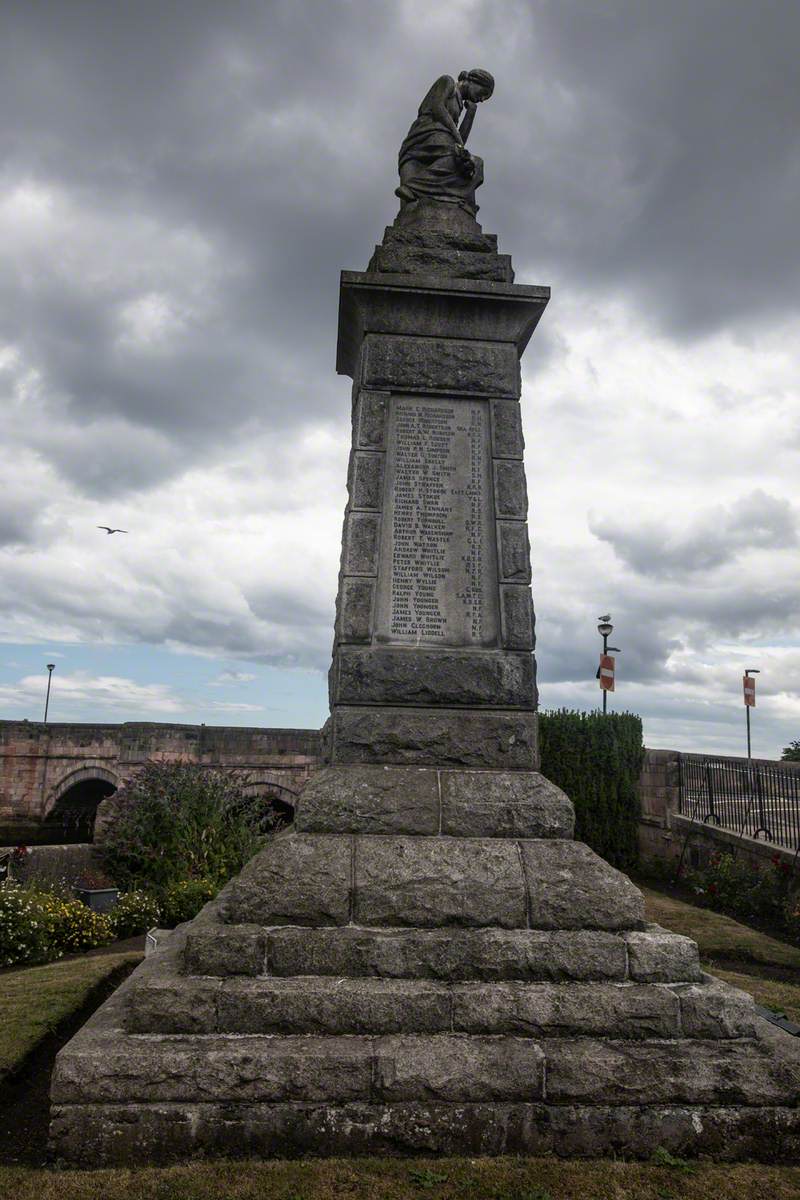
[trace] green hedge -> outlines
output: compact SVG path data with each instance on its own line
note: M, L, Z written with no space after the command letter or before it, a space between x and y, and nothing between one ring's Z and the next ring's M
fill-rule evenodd
M640 811L638 786L644 755L641 718L631 713L580 712L563 709L539 712L539 733L542 773L566 792L574 804L576 813L576 838L587 843L606 860L625 870L633 869L638 859L638 824Z

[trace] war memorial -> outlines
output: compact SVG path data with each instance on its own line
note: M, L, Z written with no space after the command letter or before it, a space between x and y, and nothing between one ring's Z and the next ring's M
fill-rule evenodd
M84 1165L160 1163L195 1156L267 1156L413 1153L619 1155L648 1157L654 1148L726 1158L787 1159L800 1154L800 1053L793 1039L757 1017L751 998L701 972L695 943L646 923L642 896L628 879L574 839L571 800L537 772L534 630L520 404L520 359L549 301L548 288L515 283L510 260L475 220L484 164L465 147L478 104L492 96L492 76L480 69L435 82L400 150L400 211L364 271L341 274L337 370L353 379L352 436L325 743L326 764L303 789L294 826L272 840L194 921L176 930L61 1051L52 1082L51 1153L61 1161Z

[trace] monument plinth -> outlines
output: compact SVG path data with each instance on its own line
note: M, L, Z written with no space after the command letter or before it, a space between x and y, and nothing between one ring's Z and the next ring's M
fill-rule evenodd
M439 79L424 100L400 152L400 211L365 272L342 275L337 369L353 377L353 435L331 674L327 764L303 790L293 828L275 837L193 922L178 929L59 1054L53 1081L52 1153L63 1160L90 1165L167 1161L192 1156L393 1153L651 1155L656 1146L677 1153L785 1160L800 1151L800 1047L757 1017L751 998L701 972L695 943L646 923L642 896L630 881L573 838L570 800L537 771L533 629L518 361L548 301L548 289L514 284L510 261L476 222L474 196L483 168L463 147L478 102L491 94L491 76L476 71Z

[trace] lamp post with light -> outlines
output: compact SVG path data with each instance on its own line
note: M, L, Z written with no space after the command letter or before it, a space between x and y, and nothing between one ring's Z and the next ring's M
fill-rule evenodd
M48 676L44 714L43 723L47 724L52 673L55 668L55 664L47 664Z
M755 706L755 681L753 681L752 691L748 690L746 681L744 685L744 700L746 715L747 743L747 758L751 759L751 739L750 708ZM752 675L760 673L760 669L749 668L744 671L744 679L745 681Z
M597 628L603 639L603 655L606 656L609 650L616 653L621 653L620 648L608 646L608 639L612 632L614 627L610 622L610 616L606 615L599 618L599 622ZM607 711L607 693L608 689L603 688L602 705L603 714L605 715ZM600 668L598 668L597 678L602 679Z

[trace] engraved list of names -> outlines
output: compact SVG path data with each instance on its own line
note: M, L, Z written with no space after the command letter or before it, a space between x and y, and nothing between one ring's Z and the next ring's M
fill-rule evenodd
M397 397L392 402L387 468L387 489L378 600L377 637L380 642L423 643L456 646L496 644L497 632L496 579L487 405L483 402Z

